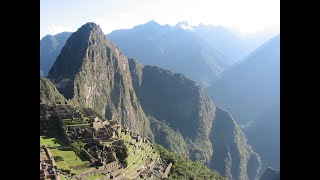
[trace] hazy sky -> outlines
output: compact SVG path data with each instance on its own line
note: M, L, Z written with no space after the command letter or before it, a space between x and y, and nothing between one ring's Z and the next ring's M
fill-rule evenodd
M131 28L136 25L143 24L153 19L160 24L165 24L174 25L178 22L185 21L192 25L206 24L221 25L243 34L252 34L261 31L267 31L270 33L280 32L280 0L40 0L40 38L48 34L56 34L63 31L76 31L79 27L87 22L94 22L100 26L105 34L117 29L122 29Z

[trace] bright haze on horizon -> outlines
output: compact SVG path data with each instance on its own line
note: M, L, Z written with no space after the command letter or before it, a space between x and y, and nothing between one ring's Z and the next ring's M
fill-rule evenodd
M40 0L40 39L48 34L56 34L65 31L74 32L82 25L88 22L94 22L102 28L103 32L107 34L117 29L128 29L140 24L144 24L152 19L162 25L168 24L172 26L181 21L186 21L191 25L196 26L201 23L206 25L223 26L235 33L245 36L249 36L254 34L261 33L270 37L280 32L280 0L186 0L139 0L135 1L131 0L96 0L92 1L84 0Z

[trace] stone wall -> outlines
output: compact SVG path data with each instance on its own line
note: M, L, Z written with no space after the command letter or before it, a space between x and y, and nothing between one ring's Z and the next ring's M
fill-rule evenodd
M98 168L100 169L92 169L83 173L80 174L76 176L78 179L89 179L86 177L91 176L96 176L94 175L105 173L105 170ZM103 177L107 179L110 177L110 174L107 174L106 177Z
M75 166L71 166L69 167L75 170L78 170L86 168L87 168L92 164L89 162L86 163L81 165Z
M92 163L96 161L96 159L89 154L91 153L87 152L83 147L82 150L82 151L85 155L90 161Z
M172 163L170 163L165 170L162 176L162 178L167 178L169 173L172 166Z

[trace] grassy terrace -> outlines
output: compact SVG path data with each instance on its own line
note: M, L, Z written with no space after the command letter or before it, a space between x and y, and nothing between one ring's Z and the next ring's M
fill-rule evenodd
M121 133L121 137L124 141L128 149L128 153L129 155L127 159L128 165L128 166L124 171L127 177L131 178L135 178L137 174L137 171L143 167L143 165L145 165L147 157L151 157L151 158L155 159L159 157L159 154L157 153L153 153L153 150L149 144L147 144L140 142L135 145L141 146L145 149L143 150L139 148L134 148L134 146L129 144L129 143L132 139L129 134L125 135L122 131ZM136 153L133 152L135 151Z
M89 161L85 157L81 155L76 158L76 154L72 151L68 150L61 150L58 148L67 145L57 137L53 136L48 137L44 136L40 136L40 145L46 145L47 147L51 147L50 150L52 155L55 159L59 157L59 158L56 162L58 169L66 170L70 170L73 174L79 174L86 171L90 169L90 168L79 170L74 170L69 167L71 166L75 166L84 164ZM144 149L138 148L140 147L134 148L134 146L128 144L133 140L129 134L125 135L121 131L121 139L123 139L128 149L128 153L129 155L127 159L128 167L124 171L127 178L136 178L138 173L137 171L142 168L145 164L148 157L155 159L159 157L159 153L152 153L154 151L150 145L142 142L136 143L137 146L140 146ZM100 174L96 174L98 175L88 177L88 179L98 179L105 175ZM62 180L70 178L68 178L61 175Z
M85 164L83 163L90 162L82 155L81 155L77 157L75 153L73 151L69 150L61 150L54 148L56 149L51 148L50 151L53 157L53 158L62 157L62 159L56 160L57 167L58 169L67 170L71 170L71 173L78 174L86 171L90 169L91 168L87 168L79 170L74 170L69 167L71 166L75 166ZM41 145L45 145L48 147L58 147L65 146L64 142L59 139L60 138L52 137L40 136L40 147Z
M94 180L99 179L104 177L106 176L102 174L98 174L94 176L89 176L88 179L90 180Z
M59 142L56 138L52 137L48 138L50 137L43 136L40 136L40 146L45 145L49 147L49 146L52 147L57 147L62 146L60 145L64 143L63 142Z

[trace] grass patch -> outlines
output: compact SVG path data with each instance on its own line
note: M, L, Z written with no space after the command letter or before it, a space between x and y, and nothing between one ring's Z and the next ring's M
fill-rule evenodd
M141 145L141 148L142 146L144 150L143 150L138 147L135 149L133 145L129 145L129 142L133 141L129 134L125 135L122 131L121 134L121 139L125 140L124 141L125 146L127 146L129 155L127 158L128 165L125 169L124 172L129 178L133 178L136 174L138 169L140 169L146 162L147 156L154 158L159 157L159 154L157 153L153 153L154 150L152 149L151 148L149 144L142 143L140 142L135 144L137 145ZM134 155L134 151L136 151L136 152Z
M61 150L55 149L51 149L51 152L53 157L57 156L61 156L62 157L64 161L61 162L66 162L68 166L76 166L81 165L87 162L89 162L87 159L86 161L83 157L79 158L81 157L76 158L76 154L72 151L68 150Z
M89 178L88 176L89 180L94 180L99 179L105 177L105 175L101 174L97 174L93 176L89 176Z
M72 168L71 173L78 174L85 172L93 168L91 167L87 168L86 168L78 170L73 170Z
M71 170L72 173L78 174L86 171L90 169L91 168L87 168L80 170L73 170L69 167L72 166L76 166L81 165L85 163L89 162L87 158L82 154L80 154L77 158L77 156L73 151L69 150L50 149L50 151L54 159L57 159L56 163L58 169ZM54 147L60 147L64 145L63 141L58 138L54 137L52 137L40 136L40 145L44 145Z
M65 175L60 175L60 180L70 180L70 178L66 177L63 176Z
M40 146L45 145L49 147L49 146L52 147L57 147L62 146L62 143L61 142L56 139L58 138L52 137L40 136Z

